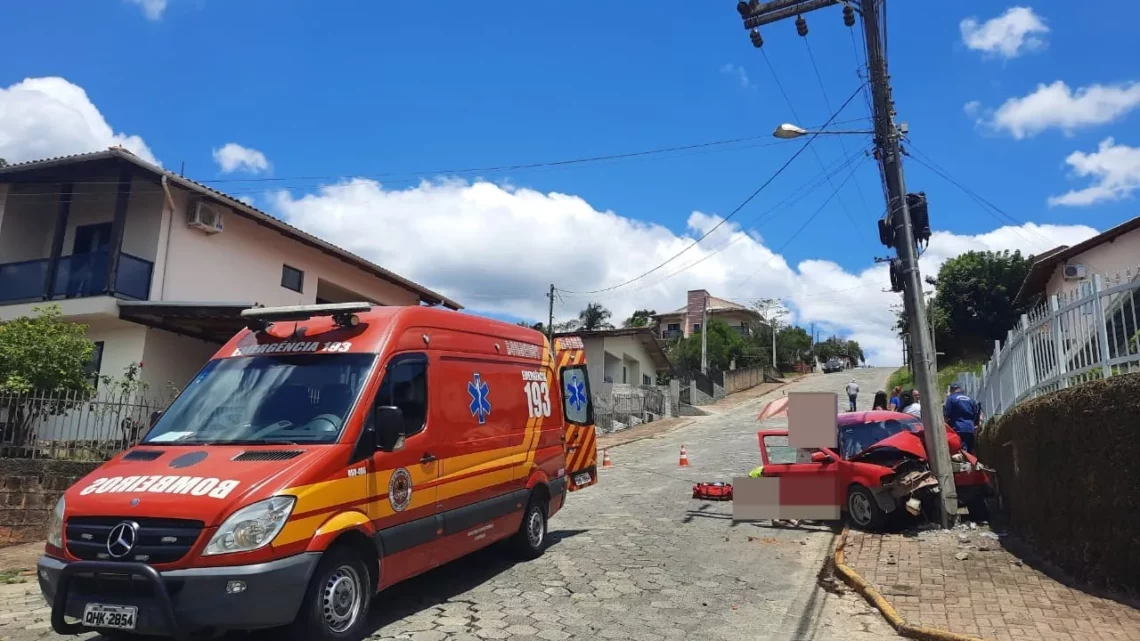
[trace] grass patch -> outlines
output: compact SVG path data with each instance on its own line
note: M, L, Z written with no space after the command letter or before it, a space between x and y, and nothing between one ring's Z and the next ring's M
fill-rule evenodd
M945 393L950 384L958 380L963 373L980 373L982 362L968 360L949 364L939 369L938 374L937 388L941 393ZM916 383L912 374L905 366L892 373L888 380L887 389L891 390L896 386L900 386L905 389L914 388Z
M24 571L20 569L2 569L0 572L0 584L15 584L26 583L27 579L22 575Z

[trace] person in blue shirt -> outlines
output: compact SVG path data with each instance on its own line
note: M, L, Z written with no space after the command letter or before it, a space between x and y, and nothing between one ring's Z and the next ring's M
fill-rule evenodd
M974 440L976 429L980 420L980 410L978 404L962 392L961 384L955 383L950 386L950 393L946 399L943 410L945 420L960 438L963 450L972 453L974 449Z

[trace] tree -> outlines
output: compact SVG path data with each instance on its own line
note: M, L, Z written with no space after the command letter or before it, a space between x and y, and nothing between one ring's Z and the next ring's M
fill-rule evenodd
M1019 252L971 251L944 262L934 282L936 290L931 317L938 348L951 361L983 355L992 347L993 341L1003 339L1031 304L1013 302L1033 263L1033 256L1024 256Z
M585 331L593 331L603 329L609 329L613 327L609 322L612 313L598 302L588 304L579 314L578 321L578 329Z
M22 316L0 326L0 393L28 394L32 392L51 393L88 392L92 387L89 366L95 343L86 338L86 326L65 321L57 304L34 308L35 317Z
M4 441L15 447L24 446L31 438L34 425L42 417L60 415L82 403L93 390L92 373L88 370L95 343L86 338L86 326L64 321L58 305L33 308L36 316L22 316L0 326L0 395L7 396L6 403L9 414L3 433Z
M738 331L720 319L710 319L707 327L707 357L710 370L727 370L733 360L746 356L745 341ZM680 340L670 346L670 358L679 372L699 372L701 364L702 342L701 334L706 328L701 329L688 337Z
M656 314L656 310L645 309L635 310L632 315L623 322L623 327L628 328L643 327L647 327L651 325Z
M776 351L778 367L783 371L789 371L809 354L811 349L811 338L806 329L798 326L786 326L779 329L777 333L777 346Z

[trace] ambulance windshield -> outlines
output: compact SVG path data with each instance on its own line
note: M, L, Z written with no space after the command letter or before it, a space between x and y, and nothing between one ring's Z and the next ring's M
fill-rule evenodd
M336 442L353 407L375 358L372 354L304 354L300 355L262 355L211 360L171 405L142 441L147 444L316 444Z

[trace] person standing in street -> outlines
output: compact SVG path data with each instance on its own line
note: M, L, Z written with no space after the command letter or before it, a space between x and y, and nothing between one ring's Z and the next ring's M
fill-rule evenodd
M905 413L921 419L921 409L920 394L917 389L912 389L909 394L911 401L902 411Z
M888 408L887 393L881 390L874 395L873 405L872 410L887 410Z
M846 391L849 398L849 411L853 412L856 411L856 403L859 387L854 378L853 377L846 387Z
M950 386L950 392L946 399L943 410L945 420L960 438L963 450L972 453L974 449L974 439L977 427L980 422L980 409L977 403L963 392L960 384L955 383Z
M902 386L895 386L891 392L891 396L889 400L889 409L892 411L900 412L904 409L901 400L902 390Z

